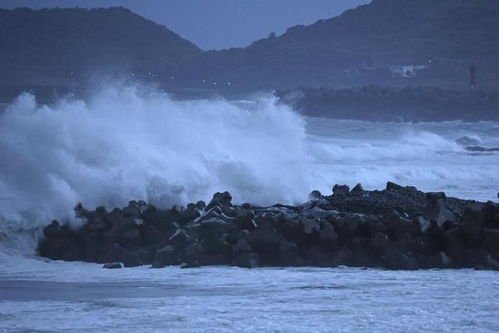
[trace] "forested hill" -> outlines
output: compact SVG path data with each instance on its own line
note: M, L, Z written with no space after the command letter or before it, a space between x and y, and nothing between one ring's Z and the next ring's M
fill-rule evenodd
M350 10L337 17L319 21L309 26L294 26L281 36L270 35L246 48L230 49L219 52L208 52L204 57L204 61L191 71L197 75L205 71L205 76L218 80L265 88L307 86L325 86L344 87L368 84L397 85L440 85L459 89L467 85L469 67L474 63L482 87L499 87L499 0L374 0L369 4ZM425 66L409 79L392 72L393 66L414 65Z
M369 4L350 10L337 17L319 21L312 25L292 27L279 37L274 34L247 47L204 52L166 28L122 8L100 9L0 10L0 84L32 83L53 84L68 82L79 82L79 78L90 73L118 72L158 81L169 89L246 91L296 88L301 86L344 88L368 85L395 86L435 86L458 90L468 89L469 69L473 64L476 68L478 89L499 89L499 0L374 0Z
M0 10L0 82L12 84L30 82L44 84L58 84L72 81L75 76L80 77L94 71L149 74L154 75L158 72L167 73L187 59L201 53L197 46L179 36L165 27L148 20L124 8L96 9L51 9L33 10L25 8L10 10Z

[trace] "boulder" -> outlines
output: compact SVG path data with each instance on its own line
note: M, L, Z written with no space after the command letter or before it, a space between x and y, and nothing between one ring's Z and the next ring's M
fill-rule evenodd
M141 246L142 242L141 236L139 231L137 228L133 228L123 233L119 238L119 244L123 247L127 249L129 249Z
M254 268L259 267L259 258L258 254L254 253L239 253L234 256L233 265L238 267L245 268Z
M359 182L350 192L353 194L359 194L363 192L364 192L364 190L361 184Z
M483 226L484 216L480 205L471 205L464 208L463 220L463 229L464 235L466 242L469 247L477 247L481 245L482 241Z
M341 196L349 194L350 190L349 186L347 185L339 185L337 184L333 186L333 194L337 196Z
M218 192L214 194L212 199L206 207L206 210L209 210L214 207L217 206L224 207L222 206L228 207L232 207L232 197L230 193L226 191L222 193Z
M223 255L227 255L230 250L230 244L226 241L227 234L230 229L234 227L233 225L222 220L218 218L209 218L211 219L203 220L200 224L200 228L199 235L201 240L201 244L206 254L212 256Z
M319 238L325 243L329 244L333 244L337 242L338 238L338 236L335 230L335 227L330 223L326 221L322 221L320 224L319 229Z
M153 268L162 268L166 266L175 265L179 263L176 249L171 245L166 245L166 246L160 249L156 252L156 255L154 261L152 265Z
M250 209L241 207L241 208L236 211L236 215L234 219L234 223L237 227L238 229L243 230L253 230L257 228L256 222L254 221L255 215L255 213Z
M456 219L455 215L446 208L445 203L446 198L445 193L441 192L434 193L426 193L426 206L423 213L423 218L430 221L435 221L441 228L446 221L455 223Z
M313 190L309 195L309 200L312 201L318 201L323 199L323 197L320 191L316 190Z
M386 186L386 190L389 191L399 191L404 189L404 187L398 184L391 182L387 182Z
M259 256L262 261L267 264L278 261L278 254L281 241L281 237L277 233L274 226L276 223L275 217L268 215L257 218L257 222L258 228L249 234L249 240L251 247Z
M64 237L64 233L59 222L57 220L53 220L50 225L44 228L43 231L44 236L48 238L57 239L61 239Z
M297 244L295 243L281 238L279 243L279 247L278 251L279 253L277 260L279 260L273 265L284 266L297 266L298 254L299 250Z
M123 265L120 263L107 263L103 265L103 268L108 269L119 269L123 268Z
M125 267L133 267L143 265L138 254L122 247L118 244L114 244L109 248L107 252L103 257L103 262L122 262Z
M181 228L178 228L175 233L171 236L170 236L167 243L173 246L177 249L182 249L184 248L191 243L192 239L186 232L186 231Z
M493 258L498 259L499 259L499 230L487 228L483 230L483 236L484 240L483 243L483 247Z

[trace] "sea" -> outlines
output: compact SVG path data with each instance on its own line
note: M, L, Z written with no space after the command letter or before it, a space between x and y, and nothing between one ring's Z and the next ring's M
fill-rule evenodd
M235 203L249 202L260 205L303 203L313 189L329 195L334 184L361 185L366 189L383 189L387 181L413 186L423 191L444 191L450 196L481 201L498 201L499 179L499 122L373 122L304 117L269 95L261 95L250 100L230 101L220 98L201 100L178 100L156 89L137 85L108 84L84 100L71 96L63 97L48 105L42 105L29 93L22 94L0 112L0 332L418 332L499 332L499 273L487 271L453 270L393 271L342 267L334 268L269 268L247 269L228 267L178 268L151 269L147 266L106 271L98 264L51 261L35 255L42 228L54 218L75 228L83 222L74 217L73 207L80 202L87 208L124 206L130 200L144 200L163 207L210 199L213 192L229 190Z

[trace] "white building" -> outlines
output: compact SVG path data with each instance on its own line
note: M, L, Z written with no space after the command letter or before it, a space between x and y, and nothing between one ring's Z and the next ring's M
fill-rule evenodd
M424 65L392 65L394 66L390 66L390 70L394 75L398 75L404 78L411 78L416 76L417 72L418 71L427 67Z

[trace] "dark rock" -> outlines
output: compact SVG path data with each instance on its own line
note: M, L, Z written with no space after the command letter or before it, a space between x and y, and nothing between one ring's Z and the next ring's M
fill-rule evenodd
M108 269L118 269L123 268L122 264L120 263L107 263L103 265L103 268Z
M279 245L278 253L279 252L277 262L273 265L284 266L296 266L297 264L298 254L299 250L297 244L293 242L288 241L284 239L281 239Z
M204 250L208 255L212 256L223 255L227 255L230 250L230 244L226 240L227 234L232 227L233 229L233 225L222 220L218 218L210 218L201 222L200 226L200 232L201 244Z
M274 226L276 223L276 219L272 216L268 215L260 217L257 221L258 228L249 234L249 239L251 247L255 252L259 254L260 258L264 264L271 264L279 260L279 256L278 254L281 242L281 238L276 231Z
M244 230L253 230L257 228L257 224L254 220L255 216L255 214L251 209L245 208L241 208L237 210L236 215L234 219L234 223L239 229Z
M475 205L471 206L467 206L464 211L464 217L463 228L467 244L470 247L476 247L480 246L482 241L483 223L484 218L482 210L479 205Z
M253 253L239 253L234 256L233 265L238 267L245 268L255 268L259 266L259 258L257 254Z
M183 263L181 264L180 268L182 269L197 268L201 267L200 263L196 261L195 262Z
M103 257L103 262L122 262L125 267L133 267L143 265L138 254L122 247L118 244L111 245L111 247Z
M446 197L444 193L440 192L438 193L427 193L426 197L427 201L425 209L423 214L423 218L430 221L435 221L440 227L447 221L456 222L456 218L454 214L447 209L445 205L445 201Z
M226 191L226 192L221 193L219 192L215 193L212 199L208 205L207 204L206 210L209 210L215 206L226 206L231 207L232 205L231 200L232 202L232 197L230 193Z
M347 185L341 185L336 184L333 188L333 194L337 196L347 195L350 191L349 186Z
M152 265L153 268L162 268L166 266L175 265L179 263L176 249L171 245L167 245L156 252L156 255L154 261Z
M64 236L63 230L59 222L55 220L53 220L50 225L44 228L43 231L44 236L48 238L58 239L62 239Z
M127 231L122 234L119 239L119 244L123 247L129 249L141 246L142 241L140 233L138 229L134 228Z
M183 221L186 223L192 221L193 221L201 216L201 210L194 204L188 204L186 210L182 213Z
M364 190L361 184L360 183L356 185L351 191L352 194L358 194L364 192Z
M386 186L386 190L389 191L399 191L404 189L404 187L395 183L391 182L387 182Z
M318 201L322 199L323 197L320 191L316 190L313 190L309 195L309 200L312 201Z
M179 228L178 228L176 232L169 238L168 243L178 249L184 248L191 243L192 239L183 229Z
M484 240L483 243L483 247L493 258L498 259L499 259L499 230L493 229L484 229L483 232L483 236Z

